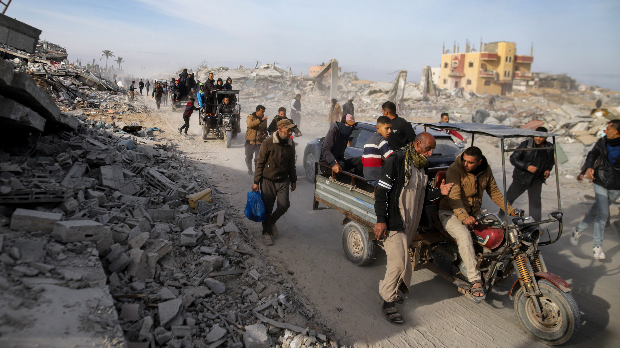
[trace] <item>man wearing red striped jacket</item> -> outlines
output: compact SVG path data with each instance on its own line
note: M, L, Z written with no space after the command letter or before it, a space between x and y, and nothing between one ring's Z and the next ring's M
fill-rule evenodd
M369 184L376 186L381 176L383 163L393 152L387 140L388 135L391 133L392 121L388 116L382 116L377 119L377 132L372 135L365 144L362 159L364 177Z

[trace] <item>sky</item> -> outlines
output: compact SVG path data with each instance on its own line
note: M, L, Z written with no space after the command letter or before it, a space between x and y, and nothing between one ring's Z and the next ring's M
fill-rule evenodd
M294 73L307 75L311 66L336 58L342 70L357 72L359 78L380 81L393 81L398 70L408 70L408 81L419 82L422 66L439 67L443 45L451 50L455 41L463 52L468 39L477 50L481 40L486 43L500 41L516 42L518 54L529 55L532 43L534 59L531 71L555 74L565 73L585 84L620 90L620 65L616 60L620 55L620 1L575 1L571 0L525 1L490 0L486 1L327 1L265 0L261 1L163 0L13 0L5 14L42 30L40 38L65 47L69 54L69 61L96 62L105 65L102 50L111 50L114 55L107 64L115 64L116 57L123 57L125 71L137 77L148 77L176 71L182 67L193 68L204 62L210 67L254 67L257 61L261 64L274 63L285 69L291 67Z

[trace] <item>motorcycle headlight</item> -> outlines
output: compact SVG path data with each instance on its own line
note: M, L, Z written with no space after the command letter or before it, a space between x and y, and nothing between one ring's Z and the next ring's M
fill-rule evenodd
M537 242L541 235L542 235L542 231L537 227L528 227L522 234L522 240L526 242L532 243Z

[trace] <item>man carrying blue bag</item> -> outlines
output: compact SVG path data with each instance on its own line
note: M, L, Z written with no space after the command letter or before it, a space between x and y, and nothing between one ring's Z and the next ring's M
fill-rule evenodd
M254 192L258 192L260 183L261 194L266 210L266 215L265 219L262 223L263 231L262 230L264 245L273 245L272 238L278 235L276 224L279 218L283 216L290 206L289 195L289 186L291 192L295 190L297 178L295 164L295 144L291 138L292 130L296 126L290 120L284 119L277 123L278 131L274 133L262 143L258 156L252 189ZM274 212L273 207L277 200L277 205Z

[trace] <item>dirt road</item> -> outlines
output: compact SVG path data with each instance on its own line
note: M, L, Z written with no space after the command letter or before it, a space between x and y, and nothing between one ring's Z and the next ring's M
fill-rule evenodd
M495 289L484 303L476 304L459 294L452 284L428 271L414 272L411 292L400 307L406 323L399 326L388 323L380 309L381 300L378 294L378 283L385 271L385 253L379 251L374 262L368 267L356 267L347 260L342 249L342 215L332 210L312 210L313 186L305 180L302 164L303 149L308 141L325 134L327 124L315 129L302 129L304 136L295 140L298 144L298 189L291 194L291 208L278 224L280 235L273 246L265 249L275 265L293 274L304 295L324 317L328 326L334 329L342 344L365 347L544 347L544 343L532 339L519 323L508 295L511 283ZM563 178L563 208L567 228L558 243L542 248L550 272L565 278L573 287L573 293L582 313L582 329L566 346L571 347L611 347L620 345L620 307L618 279L620 271L620 236L610 228L606 231L604 250L608 259L603 262L592 259L592 229L588 229L577 248L569 244L570 229L578 223L590 206L584 199L584 195L594 196L591 186ZM180 136L177 129L182 123L180 112L170 114L170 107L163 106L162 111L154 113L151 126L161 127L165 132L159 137L174 142L187 156L209 164L208 174L221 191L228 192L232 204L242 213L252 182L244 163L243 136L245 132L245 116L242 116L242 132L231 148L227 150L222 140L202 141L196 115L191 120L190 137ZM501 183L501 163L495 149L489 145L482 146L494 168L497 180ZM554 185L545 185L543 189L543 206L550 211L556 205ZM245 225L256 237L260 237L260 224L246 221ZM514 205L527 209L527 197L521 197ZM492 211L497 210L487 201L485 205ZM269 119L275 114L274 110L268 110Z

